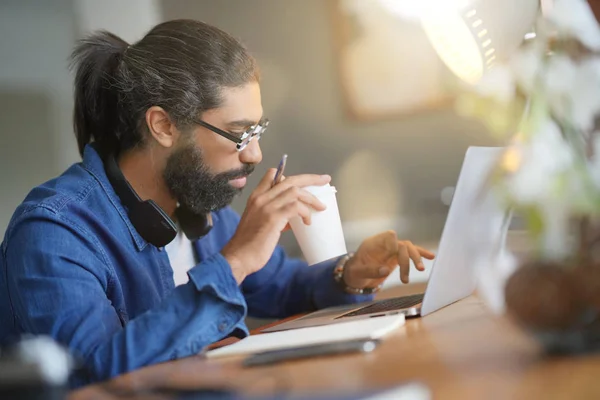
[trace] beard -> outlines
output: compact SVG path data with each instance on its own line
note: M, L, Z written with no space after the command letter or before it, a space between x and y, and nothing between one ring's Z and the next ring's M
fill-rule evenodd
M176 150L169 156L163 176L167 186L171 193L177 200L181 206L198 215L203 215L223 208L231 204L235 196L241 193L242 189L236 188L229 184L230 180L247 176L253 172L254 166L246 163L243 168L216 174L211 173L208 167L204 162L201 149L194 144L190 143Z

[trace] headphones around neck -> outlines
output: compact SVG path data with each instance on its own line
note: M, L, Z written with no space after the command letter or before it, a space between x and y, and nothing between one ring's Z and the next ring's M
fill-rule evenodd
M141 200L124 176L113 153L104 160L104 165L107 176L113 188L128 212L129 219L141 237L149 243L157 247L163 247L175 239L178 229L174 221L152 200ZM212 228L212 218L210 212L206 215L198 215L184 207L180 206L175 213L180 227L190 241L194 241L206 235Z

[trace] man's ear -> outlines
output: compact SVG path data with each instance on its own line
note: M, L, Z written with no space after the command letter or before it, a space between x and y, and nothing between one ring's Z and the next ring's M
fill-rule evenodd
M152 137L162 146L168 148L172 147L176 142L178 138L176 137L179 133L167 112L162 107L156 106L152 106L146 111L145 118L148 129Z

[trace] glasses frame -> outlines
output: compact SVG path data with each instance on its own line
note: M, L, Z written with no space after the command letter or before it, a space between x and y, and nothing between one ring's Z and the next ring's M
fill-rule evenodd
M241 137L237 137L213 125L201 120L194 120L193 122L235 143L236 143L236 148L238 152L243 150L256 136L259 141L262 134L267 128L269 124L269 119L263 117L257 124L253 125L248 128L244 132Z

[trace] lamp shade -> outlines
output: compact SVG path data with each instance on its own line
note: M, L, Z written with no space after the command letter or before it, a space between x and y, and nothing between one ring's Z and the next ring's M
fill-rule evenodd
M530 31L533 26L539 6L539 0L469 0L458 2L447 1L438 3L439 7L433 7L421 14L421 23L426 34L439 56L452 72L465 81L472 84L477 82L487 70L493 66L496 62L507 58L522 42L526 33Z

